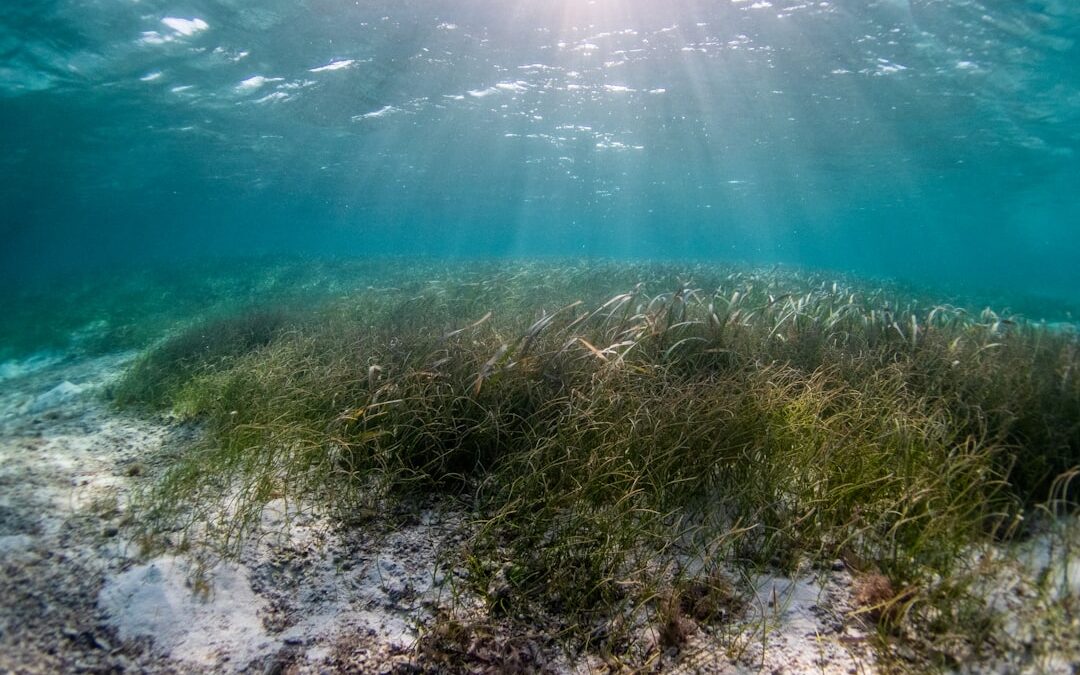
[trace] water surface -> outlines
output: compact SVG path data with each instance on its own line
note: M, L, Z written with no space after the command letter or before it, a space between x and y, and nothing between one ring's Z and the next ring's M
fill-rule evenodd
M682 258L792 263L930 283L1069 298L1080 288L1079 236L1080 6L1068 0L982 1L619 0L512 2L501 0L329 0L84 2L41 0L7 6L0 17L0 209L4 215L0 259L9 277L150 260L283 252L383 255Z

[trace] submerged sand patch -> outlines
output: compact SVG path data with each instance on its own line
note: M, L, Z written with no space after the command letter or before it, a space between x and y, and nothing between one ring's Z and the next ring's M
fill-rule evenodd
M228 660L243 668L255 659L273 651L275 641L267 634L259 617L268 603L252 591L248 571L242 567L222 564L213 569L213 589L200 594L192 588L188 569L183 560L169 554L107 578L98 598L98 605L105 614L107 623L115 627L119 638L125 641L137 638L148 638L160 655L206 667Z

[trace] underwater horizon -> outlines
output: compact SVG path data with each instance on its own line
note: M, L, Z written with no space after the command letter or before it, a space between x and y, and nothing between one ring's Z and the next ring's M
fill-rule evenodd
M1080 287L1080 156L1080 6L1066 0L1014 2L676 0L606 0L515 3L490 0L246 2L154 2L35 2L12 5L0 13L0 197L3 274L10 284L75 272L258 255L472 258L581 258L785 264L952 289L1071 301Z

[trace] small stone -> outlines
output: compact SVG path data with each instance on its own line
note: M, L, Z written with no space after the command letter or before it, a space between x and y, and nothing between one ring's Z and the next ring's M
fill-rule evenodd
M852 640L862 640L866 638L867 634L863 631L849 625L846 632L847 637Z

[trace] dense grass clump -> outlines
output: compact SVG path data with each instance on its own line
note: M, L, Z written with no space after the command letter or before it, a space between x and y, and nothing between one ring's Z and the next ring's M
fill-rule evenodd
M611 632L597 639L596 623L648 608L667 615L710 594L720 565L794 567L841 558L851 567L880 575L889 591L873 608L886 625L897 625L940 603L957 604L968 582L965 550L1013 532L1021 515L1045 498L1058 475L1080 462L1080 389L1076 335L986 311L978 313L797 273L627 266L525 267L449 269L344 295L289 323L273 314L250 314L197 327L147 353L117 391L120 403L166 406L207 421L210 437L169 471L146 503L150 524L186 520L203 538L234 545L268 500L281 498L325 509L345 521L388 500L435 493L463 500L478 512L478 525L463 557L481 593L499 576L499 592L490 594L493 612L509 605L557 614L582 636L616 645Z
M281 312L254 310L242 314L211 320L189 328L164 342L138 359L127 375L112 391L116 400L120 405L141 404L156 407L163 406L174 398L179 390L202 371L210 369L222 370L235 358L269 343L285 324L285 316Z

